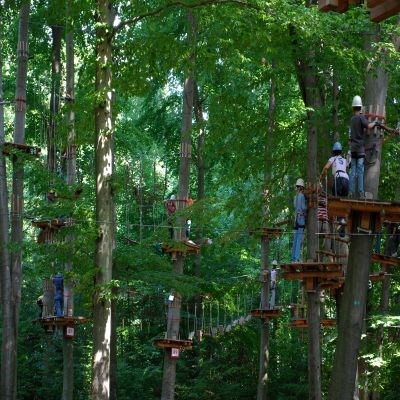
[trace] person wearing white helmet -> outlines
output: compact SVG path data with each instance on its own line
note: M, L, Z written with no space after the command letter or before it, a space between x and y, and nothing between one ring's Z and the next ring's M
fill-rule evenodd
M336 196L347 197L349 190L349 177L346 171L347 169L347 160L342 157L342 146L340 142L336 142L333 147L332 156L327 162L323 168L320 175L320 180L322 180L323 175L326 174L329 168L332 168L332 173L334 179L332 189L332 195Z
M299 178L296 182L296 190L297 192L294 198L295 219L294 226L294 233L292 249L291 258L291 262L300 262L300 256L301 246L303 238L304 228L305 230L306 217L307 205L305 196L303 192L305 187L303 179Z
M365 148L364 144L365 138L365 133L366 129L371 129L376 126L376 122L369 123L366 117L362 113L362 101L360 96L355 95L352 102L353 115L350 124L350 133L352 165L350 170L349 189L349 193L350 197L353 197L355 192L355 182L357 176L358 182L358 190L360 197L364 197L364 170Z

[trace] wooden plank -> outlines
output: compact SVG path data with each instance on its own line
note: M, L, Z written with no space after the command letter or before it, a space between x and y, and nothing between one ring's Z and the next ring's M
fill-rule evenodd
M379 22L384 20L400 12L400 1L398 0L386 0L385 2L370 9L371 16L371 20L374 22Z
M300 280L310 278L338 278L343 276L343 272L341 271L310 271L304 272L306 271L302 271L300 272L285 272L283 278L286 280Z
M191 349L192 347L192 341L190 340L167 339L166 339L155 339L153 343L155 347L164 349L167 348L172 348Z
M265 318L275 318L280 316L281 312L279 309L254 309L252 310L251 311L251 315L252 317Z
M12 149L31 155L35 157L39 157L40 155L41 149L37 147L31 146L25 144L21 144L9 142L5 142L3 146L3 154L8 155L12 154L13 150Z
M393 257L375 253L373 253L372 256L372 261L377 262L383 265L396 266L400 266L400 258L396 257Z

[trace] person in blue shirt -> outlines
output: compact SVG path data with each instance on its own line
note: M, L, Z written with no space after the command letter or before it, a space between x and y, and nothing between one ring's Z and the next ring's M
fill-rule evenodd
M64 285L63 278L60 272L59 271L53 279L54 291L54 302L55 316L63 316L63 311L64 289Z
M306 220L306 215L307 209L306 198L303 192L304 190L304 180L300 178L296 180L296 190L297 192L294 198L295 219L294 228L293 247L292 245L291 262L300 262L300 257L301 245L302 243Z

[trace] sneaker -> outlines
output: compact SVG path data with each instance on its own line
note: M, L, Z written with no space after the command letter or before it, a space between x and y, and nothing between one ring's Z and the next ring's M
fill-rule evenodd
M347 197L350 199L353 199L354 197L354 193L350 192L349 192Z

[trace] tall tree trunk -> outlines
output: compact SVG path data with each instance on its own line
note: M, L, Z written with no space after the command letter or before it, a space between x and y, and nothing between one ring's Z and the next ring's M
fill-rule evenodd
M370 265L371 261L373 237L368 235L362 236L354 235L351 239L349 262L341 309L341 319L339 324L338 337L329 393L329 400L351 400L354 392L357 366L357 361L360 345L366 306ZM385 106L386 100L388 78L382 67L376 71L368 71L364 104L375 106ZM375 163L366 165L364 180L365 191L371 192L376 199L378 195L382 141L374 139L378 154ZM361 217L360 213L353 213L353 222ZM366 149L370 144L372 137L366 141ZM377 31L376 41L379 35ZM378 24L375 29L379 30Z
M188 43L192 51L190 55L188 71L184 86L183 99L181 146L178 191L178 199L187 199L189 190L190 167L191 155L191 138L194 90L194 81L193 77L194 73L195 54L194 49L196 32L197 30L195 17L191 11L187 11L188 35ZM173 400L175 395L176 365L176 360L170 358L168 349L166 349L164 355L164 363L161 400ZM167 337L175 339L179 338L181 301L181 294L176 291L174 301L169 303L168 312L168 318ZM178 218L177 224L179 228L175 229L174 234L175 240L183 240L185 237L185 222L184 218ZM174 263L174 269L177 274L183 274L184 261L184 257L182 253L178 253L177 259ZM178 209L181 202L178 202Z
M113 252L115 233L112 181L113 177L113 132L112 109L112 75L111 71L112 55L112 46L111 39L113 14L111 1L106 0L97 0L96 27L96 76L95 89L98 96L95 112L96 152L96 217L99 227L99 232L96 243L95 261L97 269L95 277L95 289L93 303L93 367L92 400L108 400L110 396L110 353L111 331L111 303L110 298L105 291L112 278Z
M48 151L47 158L47 164L49 172L53 174L57 171L56 148L56 122L59 111L60 97L61 73L61 52L62 26L51 26L52 32L52 65L50 107L50 119L47 134L47 147Z
M12 400L16 398L17 384L17 345L19 314L21 298L22 264L23 216L23 184L24 176L23 163L20 157L13 155L13 171L11 233L11 241L14 248L11 254L11 267L5 274L4 289L3 298L5 299L3 311L4 315L3 326L3 334L1 390L1 398ZM24 144L25 138L26 94L28 55L28 36L30 1L21 4L17 52L17 70L15 104L14 143Z
M66 98L68 102L68 109L66 118L68 133L66 155L66 181L67 185L73 185L76 180L76 163L75 140L75 113L73 109L73 103L75 94L74 85L75 85L74 78L75 71L74 64L74 41L73 28L71 18L71 0L68 0L66 6L67 21L66 38ZM62 400L73 400L74 378L74 368L73 353L74 349L73 340L64 337L63 342L63 389ZM68 295L64 300L64 312L66 311L68 315L74 315L74 302L72 286L66 279L65 281L64 292ZM73 267L72 262L65 263L65 271L70 272ZM71 235L69 235L65 238L67 242L72 242L76 239ZM59 91L53 90L57 94Z
M264 182L263 193L264 204L262 209L263 219L263 227L268 227L269 217L269 196L271 191L272 169L272 155L273 143L274 119L276 104L275 98L276 84L274 79L271 79L270 84L268 111L268 126L266 135L265 146ZM268 369L269 359L270 319L261 319L261 329L259 359L259 371L257 393L257 400L267 400L267 395ZM269 308L270 287L269 250L269 237L261 237L261 274L262 278L261 295L261 308L265 309ZM274 64L272 67L274 71Z
M11 388L7 381L13 380L9 375L11 372L11 357L9 345L13 343L12 338L12 325L13 327L11 296L11 276L9 250L8 246L9 242L8 232L9 226L9 212L8 203L7 176L5 154L0 149L0 247L1 267L0 274L1 286L2 316L3 330L2 328L1 370L0 397L5 398L6 394L11 392ZM2 52L3 20L0 18L0 146L4 145L5 137L3 94L3 63ZM0 4L0 9L2 12L4 6Z
M312 190L316 190L317 174L317 147L318 143L317 139L320 128L320 123L313 111L322 107L322 98L318 86L318 79L317 74L313 66L315 56L313 51L307 50L307 58L299 58L296 66L299 83L305 106L309 108L308 114L307 141L307 180ZM319 292L317 288L316 291L307 291L307 304L308 334L309 338L308 345L309 400L321 400L321 365L320 342L320 317ZM318 242L317 207L309 207L307 215L307 260L316 260L316 251L318 248ZM311 196L316 196L312 192Z
M205 163L204 159L205 143L205 121L203 115L202 101L201 103L197 82L194 82L194 111L197 123L200 129L199 134L197 141L197 200L200 201L205 198ZM195 275L200 278L201 268L201 253L199 252L195 257ZM196 236L196 243L201 243L203 239L203 233L200 227Z

